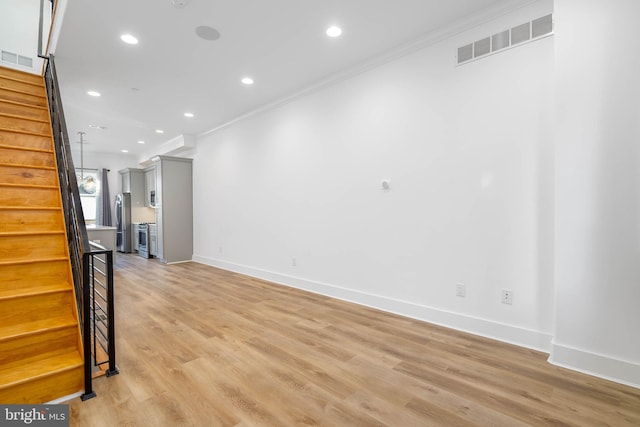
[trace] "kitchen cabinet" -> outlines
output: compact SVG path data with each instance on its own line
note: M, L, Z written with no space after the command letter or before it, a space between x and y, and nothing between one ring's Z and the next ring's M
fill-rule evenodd
M155 165L149 167L144 170L144 190L145 198L144 205L148 207L156 207L157 201L156 180L157 182L156 169Z
M192 159L166 156L157 156L152 159L152 169L155 175L155 208L157 232L156 256L161 262L166 263L185 261L191 260L193 255L193 194L192 171Z
M122 187L122 193L131 193L131 206L136 208L145 206L144 196L145 192L144 187L145 171L142 169L129 168L118 171L121 177Z
M151 256L157 257L157 224L149 224L149 230L148 228L149 236L149 252Z
M134 224L133 225L133 229L132 234L133 232L132 240L133 244L132 251L134 253L138 251L139 235L139 225L141 224L136 223Z

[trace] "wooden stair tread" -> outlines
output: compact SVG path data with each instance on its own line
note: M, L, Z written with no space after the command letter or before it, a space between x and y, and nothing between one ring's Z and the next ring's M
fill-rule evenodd
M12 76L4 75L0 72L0 79L2 79L13 82L18 83L30 85L40 88L44 88L45 87L44 82L43 80L35 81L31 81L27 79L21 78L17 76Z
M12 265L21 264L27 264L47 262L58 261L68 261L68 257L44 257L40 258L37 258L18 260L0 261L0 266Z
M31 135L35 136L51 138L51 134L49 133L42 133L23 130L22 130L0 127L0 131L2 131L12 133Z
M41 332L77 326L75 320L70 316L60 316L58 317L50 318L8 326L0 327L0 341L13 339Z
M16 164L0 162L0 166L19 168L30 168L35 169L52 170L56 170L56 168L51 166L32 165L26 164Z
M46 235L55 235L64 234L64 230L56 230L52 231L50 230L48 231L16 231L4 232L0 232L0 237L14 237L25 236Z
M3 300L15 298L19 298L37 295L61 292L70 292L72 289L69 283L60 282L58 283L29 287L18 289L0 290L0 300ZM1 331L0 333L0 339L2 338Z
M48 111L48 107L42 106L34 105L17 101L4 99L0 99L0 103L4 103L19 106L35 109L39 110Z
M19 206L0 206L0 210L16 210L18 211L23 210L27 211L29 210L38 211L40 210L45 211L49 211L53 210L57 211L61 210L61 207L57 206L47 207Z
M39 378L44 378L51 375L84 366L83 360L78 352L74 351L69 353L54 356L47 359L41 360L34 362L27 363L19 367L13 367L10 369L0 370L0 390Z
M46 95L44 91L44 87L42 87L43 91L42 94L38 94L15 88L6 86L0 86L1 89L7 91L21 95L22 95L39 98L42 99L46 99ZM31 85L33 83L27 82L20 82ZM1 80L3 78L1 77L0 77Z
M10 118L13 119L17 119L34 122L43 123L49 123L49 120L45 119L41 119L23 116L24 115L10 114L0 112L0 117Z
M57 189L60 187L53 185L43 185L23 184L22 184L0 183L0 187L22 188L26 189L30 188L43 189Z
M54 151L50 149L38 148L30 147L18 146L12 145L0 144L0 149L7 149L25 151L35 152L48 153L54 154L55 152Z
M0 76L6 77L10 77L21 80L29 82L35 82L39 83L43 82L43 78L41 74L26 72L28 71L21 70L0 65Z

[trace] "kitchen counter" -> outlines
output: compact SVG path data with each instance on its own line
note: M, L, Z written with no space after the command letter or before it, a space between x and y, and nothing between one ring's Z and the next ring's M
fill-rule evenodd
M108 226L96 225L92 224L86 226L88 235L90 241L97 243L110 250L115 250L116 244L116 227Z

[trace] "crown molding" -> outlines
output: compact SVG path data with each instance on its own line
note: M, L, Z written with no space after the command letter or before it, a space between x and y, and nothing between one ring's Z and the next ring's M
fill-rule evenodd
M234 118L197 135L198 139L217 132L259 114L272 110L327 87L334 85L382 66L393 61L440 42L476 27L486 23L542 0L511 0L499 5L488 8L468 16L448 26L432 31L382 54L373 57L345 70L333 74L307 87Z

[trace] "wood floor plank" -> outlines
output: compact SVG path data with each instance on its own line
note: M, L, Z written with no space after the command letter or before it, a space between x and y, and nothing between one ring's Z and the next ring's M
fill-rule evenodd
M190 425L197 426L511 426L640 426L640 390L553 366L546 361L546 354L441 327L195 263L164 265L132 255L116 254L116 323L119 375L111 378L101 377L93 383L98 397L83 404L78 398L70 402L72 425L92 426L115 425L142 426Z

